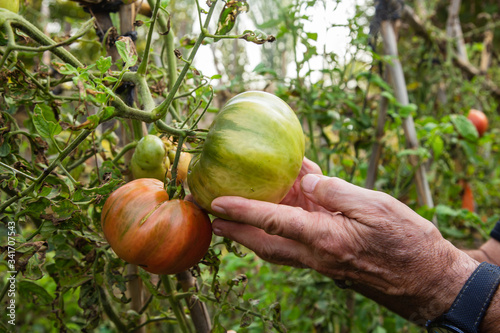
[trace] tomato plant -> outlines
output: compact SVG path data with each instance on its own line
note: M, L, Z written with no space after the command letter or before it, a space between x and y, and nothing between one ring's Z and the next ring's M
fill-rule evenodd
M190 164L187 178L189 188L196 202L209 212L212 200L219 196L233 195L271 202L280 202L293 184L300 170L304 154L305 141L300 122L291 108L282 100L276 96L265 92L249 91L238 95L229 100L213 120L200 154L194 156Z
M484 112L475 109L471 109L467 117L474 125L476 128L480 137L485 133L488 128L489 123L488 119L484 113Z
M103 208L101 222L104 235L118 257L130 263L138 265L151 273L162 274L172 274L181 272L195 265L206 254L212 237L210 218L192 202L175 199L170 201L161 181L154 179L143 178L132 181L113 192L106 201Z

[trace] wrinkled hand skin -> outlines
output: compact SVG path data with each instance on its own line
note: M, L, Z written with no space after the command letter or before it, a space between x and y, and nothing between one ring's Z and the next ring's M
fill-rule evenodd
M479 263L444 239L433 224L396 199L385 193L364 189L337 178L322 176L320 167L305 158L302 169L292 189L279 205L236 197L219 197L212 202L212 209L231 217L231 221L216 219L213 223L214 233L231 239L253 250L259 257L273 263L313 269L333 279L347 280L352 282L351 288L371 298L399 314L421 325L445 312L450 306L465 282Z

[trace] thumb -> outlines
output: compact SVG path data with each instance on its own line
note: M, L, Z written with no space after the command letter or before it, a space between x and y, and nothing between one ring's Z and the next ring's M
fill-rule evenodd
M308 174L303 177L301 181L301 190L307 198L316 204L321 206L331 212L340 212L351 218L360 218L375 211L379 211L381 207L386 207L390 209L392 200L396 200L382 192L372 191L349 183L339 178L312 174Z

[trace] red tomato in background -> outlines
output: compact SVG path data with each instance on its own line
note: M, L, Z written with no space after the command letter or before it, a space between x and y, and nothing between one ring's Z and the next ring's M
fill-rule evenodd
M488 123L488 118L486 116L482 111L474 109L471 109L467 117L474 125L476 128L480 137L485 133L488 128L489 122Z
M212 235L211 223L207 214L191 202L183 200L169 200L163 182L155 179L143 178L129 182L112 193L106 201L102 211L101 222L105 237L118 257L132 264L139 265L149 272L157 274L174 274L184 271L198 263L202 259L209 247Z
M475 210L475 202L473 193L471 188L468 182L463 182L462 207L464 209L466 209L472 212L476 211Z

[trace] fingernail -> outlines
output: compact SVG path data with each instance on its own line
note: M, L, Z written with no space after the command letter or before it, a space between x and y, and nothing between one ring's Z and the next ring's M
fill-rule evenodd
M212 230L214 234L218 236L222 236L223 235L222 230L219 225L220 221L221 220L216 219L212 224Z
M307 174L302 178L301 185L303 191L309 193L313 192L316 186L320 179L320 175L311 174Z
M217 205L212 203L211 207L214 212L219 214L226 215L226 210L223 208Z
M218 236L222 236L222 230L219 228L215 226L213 226L212 229L213 233Z

